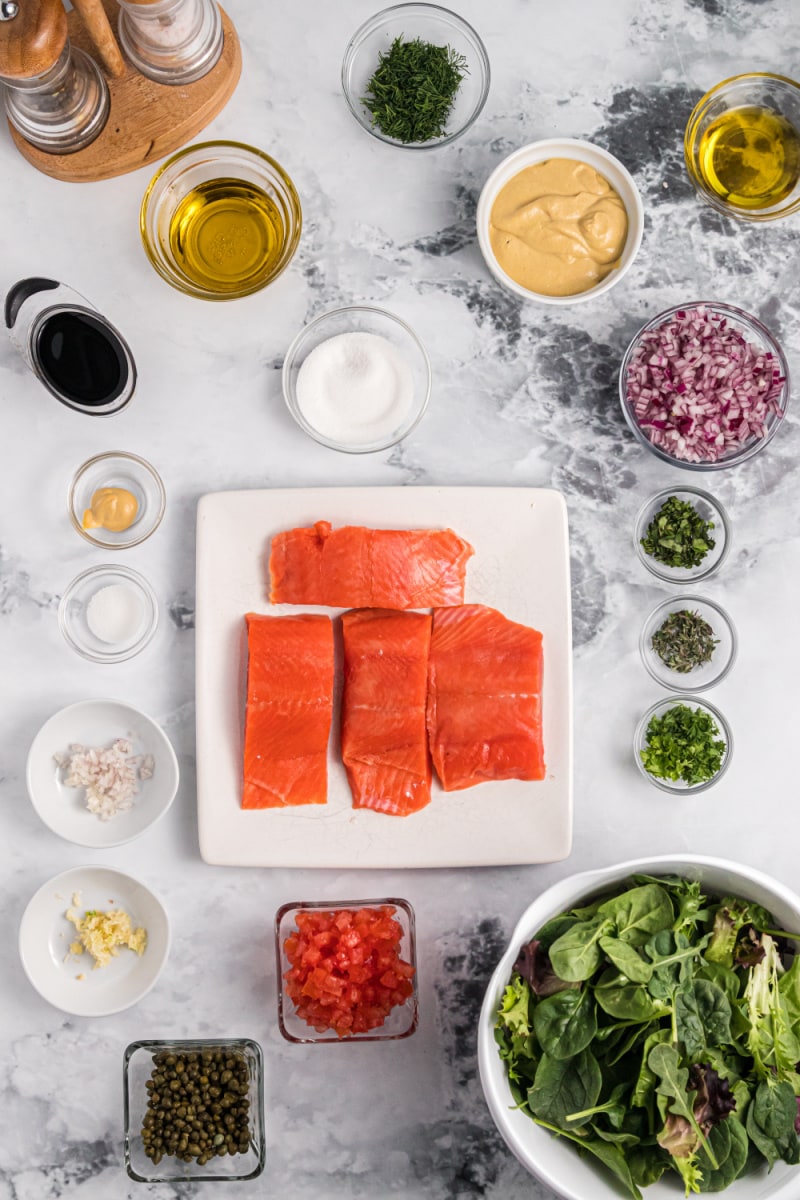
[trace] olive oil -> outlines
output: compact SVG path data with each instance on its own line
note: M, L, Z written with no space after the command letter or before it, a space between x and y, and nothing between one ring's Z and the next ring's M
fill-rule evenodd
M705 185L732 206L751 210L772 208L789 196L800 179L800 134L781 114L755 105L730 109L712 122L702 135L698 150L698 163Z
M199 183L178 203L169 225L169 244L177 266L192 284L222 295L260 287L278 267L285 247L286 225L280 207L263 189L240 179L220 178Z

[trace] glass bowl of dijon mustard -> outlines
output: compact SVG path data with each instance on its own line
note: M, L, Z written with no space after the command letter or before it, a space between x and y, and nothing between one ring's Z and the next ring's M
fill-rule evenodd
M77 470L70 486L68 501L69 513L74 529L89 542L104 549L125 549L139 544L148 538L160 525L166 506L166 494L162 480L153 466L141 457L127 452L108 452L91 457Z
M561 306L589 301L606 293L624 277L638 253L643 233L643 206L636 184L625 166L606 150L580 139L547 139L521 147L497 165L482 189L477 211L478 242L490 272L501 285L523 298Z

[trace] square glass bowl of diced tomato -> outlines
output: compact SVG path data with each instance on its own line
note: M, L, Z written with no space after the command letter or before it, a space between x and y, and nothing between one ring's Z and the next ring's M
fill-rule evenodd
M280 1032L289 1042L306 1043L396 1040L411 1036L418 1024L415 923L413 908L405 899L392 898L372 900L333 902L296 902L284 904L276 914L275 928L278 984L278 1012Z

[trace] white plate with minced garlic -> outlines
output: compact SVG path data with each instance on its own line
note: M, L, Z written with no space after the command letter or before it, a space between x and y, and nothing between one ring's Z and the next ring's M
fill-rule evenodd
M92 848L107 848L127 843L139 836L168 810L176 794L179 781L178 761L172 746L162 729L147 715L125 703L112 700L89 700L68 706L51 716L36 736L30 748L27 765L27 787L32 804L45 824L55 833L73 843Z
M166 962L170 944L170 929L166 909L150 889L132 877L111 868L88 866L71 869L46 882L31 899L22 917L19 935L20 960L30 981L43 998L61 1010L77 1016L96 1017L120 1012L138 1002L154 985Z

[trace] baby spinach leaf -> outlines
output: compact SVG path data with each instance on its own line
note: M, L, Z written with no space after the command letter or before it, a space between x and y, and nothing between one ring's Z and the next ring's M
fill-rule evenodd
M584 1050L571 1059L556 1059L544 1053L538 1065L533 1085L528 1092L528 1103L531 1110L537 1117L564 1128L568 1114L592 1108L597 1102L602 1085L602 1075L596 1059L590 1050ZM573 1122L573 1127L578 1127L588 1122L590 1117Z
M604 1113L614 1129L619 1129L626 1112L626 1106L623 1100L628 1089L626 1084L621 1084L614 1088L609 1098L605 1103L596 1105L590 1109L581 1112L568 1114L567 1119L570 1125L583 1118L596 1116Z
M643 1024L669 1014L670 1008L649 995L644 985L632 983L624 976L611 967L600 978L595 988L595 995L598 1005L612 1017L636 1021Z
M615 967L632 982L644 983L648 981L652 973L652 966L629 944L620 939L609 936L604 936L599 939L600 948Z
M698 1160L705 1176L708 1171L719 1170L725 1163L730 1155L731 1145L731 1135L728 1121L724 1120L710 1130L707 1136L708 1145L715 1157L717 1166L712 1166L705 1148L700 1147L698 1151Z
M631 1098L631 1103L638 1107L646 1107L654 1092L657 1081L657 1075L649 1068L648 1059L650 1052L655 1045L669 1042L672 1031L668 1028L662 1028L650 1034L645 1041L642 1053L641 1065Z
M598 914L613 918L618 938L632 945L643 946L651 935L670 927L674 920L674 913L669 894L658 884L647 884L629 890L604 902L598 910Z
M726 994L713 982L696 978L693 983L677 992L675 1003L675 1015L678 1038L684 1043L686 1054L690 1059L698 1060L705 1054L707 1047L725 1044L731 1040L731 1007Z
M639 1145L640 1139L637 1134L612 1130L606 1130L593 1123L591 1127L596 1136L605 1141L617 1145L626 1150Z
M641 1187L646 1187L658 1181L668 1168L670 1161L668 1155L656 1145L641 1145L630 1150L626 1156L631 1176L635 1184Z
M597 1023L595 1003L591 992L588 988L582 991L563 991L541 1000L534 1009L533 1022L537 1039L545 1053L556 1059L572 1058L592 1043L597 1031Z
M732 1005L739 997L741 986L735 971L722 965L702 959L700 964L695 973L695 977L699 979L706 979L715 984L723 990Z
M579 982L589 979L599 966L602 958L598 940L612 928L612 921L602 917L595 917L590 920L576 924L556 939L550 948L550 959L556 974L563 980L570 982Z
M769 1138L780 1140L793 1130L798 1111L793 1090L789 1082L776 1082L768 1080L759 1084L753 1100L752 1109L754 1120Z
M545 1120L534 1118L538 1124L559 1136L575 1142L580 1149L597 1158L622 1182L632 1200L642 1200L642 1193L632 1179L625 1155L618 1147L609 1144L600 1139L588 1138L568 1132L549 1123Z
M569 914L562 914L553 918L538 932L537 939L544 950L548 950L555 940L577 923L576 918Z
M627 1057L639 1041L644 1039L651 1027L651 1023L643 1025L637 1023L631 1027L628 1033L623 1035L617 1045L610 1051L605 1060L609 1066L614 1066Z
M709 1141L718 1159L719 1167L715 1170L708 1162L703 1163L703 1178L700 1189L701 1193L710 1193L722 1191L743 1173L748 1158L749 1140L744 1128L738 1121L729 1119L713 1128L709 1136ZM721 1153L723 1139L727 1136L728 1142L728 1151L723 1160ZM701 1162L704 1155L701 1150Z

